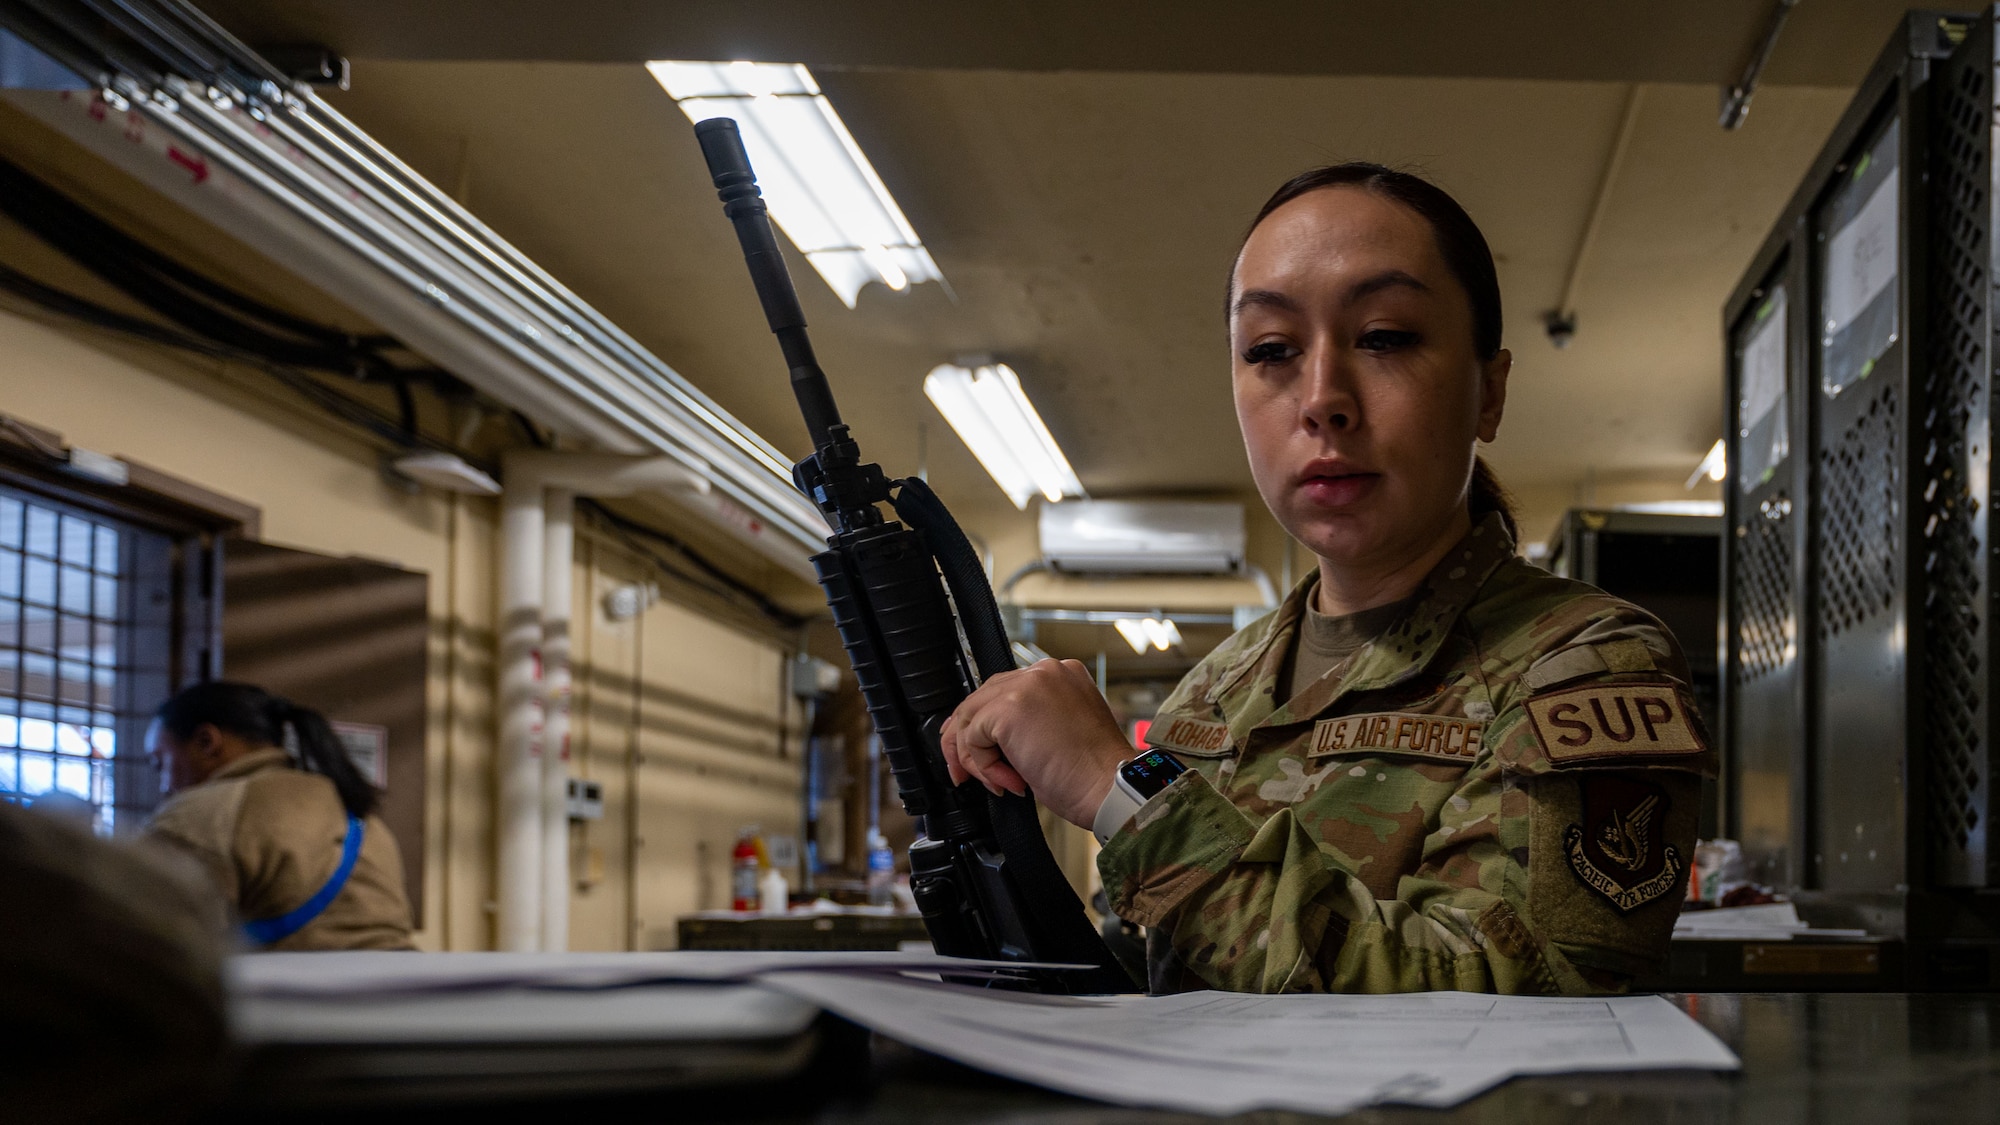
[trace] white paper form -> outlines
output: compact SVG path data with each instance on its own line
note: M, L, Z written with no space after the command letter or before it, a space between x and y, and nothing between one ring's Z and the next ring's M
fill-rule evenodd
M1799 937L1864 938L1868 932L1861 929L1826 928L1809 927L1798 915L1795 905L1789 902L1684 911L1677 920L1673 933L1676 939L1786 941Z
M1831 235L1826 258L1825 337L1830 340L1849 324L1896 278L1898 249L1898 178L1892 173L1875 188L1864 205L1849 222Z
M1780 402L1786 390L1787 295L1781 287L1758 311L1760 319L1740 352L1741 392L1740 420L1745 434Z
M824 973L938 971L979 972L1006 964L891 952L688 951L645 953L447 953L357 952L253 953L230 959L226 975L233 1035L243 1043L485 1044L519 1042L743 1040L789 1036L802 1031L819 1012L813 1003L754 984L760 975L805 967Z
M1019 964L897 952L689 951L634 953L560 953L358 951L299 953L252 953L230 958L225 974L231 996L319 996L334 997L461 992L498 988L597 990L630 987L655 982L744 982L767 972L805 968L836 972L971 971L1021 968Z
M1218 1114L1277 1108L1332 1115L1379 1101L1448 1106L1519 1074L1672 1068L1736 1069L1736 1056L1699 1025L1659 997L1589 999L1497 997L1460 992L1394 996L1256 996L1207 992L1168 997L1088 999L1039 996L899 980L799 972L766 977L767 985L810 1000L879 1032L975 1067L1074 1094L1125 1104Z

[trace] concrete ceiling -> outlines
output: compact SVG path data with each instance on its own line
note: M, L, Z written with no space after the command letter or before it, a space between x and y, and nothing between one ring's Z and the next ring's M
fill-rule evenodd
M353 58L374 60L635 62L651 59L750 59L851 67L1487 77L1722 85L1734 81L1775 6L1774 0L1684 0L1645 3L1568 0L1117 0L676 0L672 3L588 0L205 0L200 4L251 44L323 43ZM1766 76L1772 84L1842 86L1858 81L1906 4L1886 0L1808 0L1793 13Z
M1486 230L1498 256L1517 368L1509 420L1491 458L1543 524L1590 487L1632 486L1671 496L1720 429L1719 306L1847 99L1843 90L1776 86L1760 93L1746 127L1731 134L1715 126L1715 90L1702 86L1505 79L821 69L821 81L939 262L956 298L934 285L898 295L874 286L851 312L796 258L793 266L834 388L868 451L901 472L924 460L945 496L977 517L1004 518L1002 499L919 395L929 367L963 352L990 352L1014 364L1093 495L1252 494L1230 406L1219 304L1223 279L1246 218L1277 183L1308 165L1357 157L1423 170L1457 194ZM804 433L684 118L641 68L622 63L356 61L353 89L333 102L783 449L804 452ZM1566 351L1551 348L1538 318L1558 302L1601 185L1609 194L1575 302L1580 332ZM1607 186L1603 175L1630 98L1639 98L1625 161Z

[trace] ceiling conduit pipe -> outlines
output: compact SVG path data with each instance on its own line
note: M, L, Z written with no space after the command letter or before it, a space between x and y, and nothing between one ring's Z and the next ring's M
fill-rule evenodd
M2 97L274 259L466 382L574 438L609 451L668 454L712 484L712 490L678 497L679 502L803 579L813 577L805 558L819 549L828 530L816 510L790 484L790 460L302 86L296 85L193 8L176 0L114 0L116 9L174 33L117 49L80 39L0 5L0 20L102 91L8 90Z
M509 452L504 460L498 705L499 937L503 951L561 951L567 948L572 881L568 813L570 657L574 545L574 501L579 495L607 498L649 493L699 497L708 491L708 482L669 457L525 451Z

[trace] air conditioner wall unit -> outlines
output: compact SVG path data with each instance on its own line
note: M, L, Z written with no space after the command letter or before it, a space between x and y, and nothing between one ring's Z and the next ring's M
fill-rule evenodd
M1246 536L1243 504L1228 502L1077 500L1041 506L1039 516L1041 561L1053 570L1071 573L1146 573L1207 574L1240 572L1244 564Z

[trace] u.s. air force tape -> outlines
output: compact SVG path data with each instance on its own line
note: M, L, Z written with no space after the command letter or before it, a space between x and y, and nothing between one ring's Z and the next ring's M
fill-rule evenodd
M1311 753L1315 756L1335 754L1381 754L1414 756L1464 764L1478 757L1484 738L1485 722L1430 714L1398 713L1370 713L1323 719L1315 724Z
M1641 760L1675 758L1703 753L1707 748L1691 717L1685 697L1671 684L1621 684L1587 686L1530 697L1524 704L1550 761L1555 766L1606 760Z

